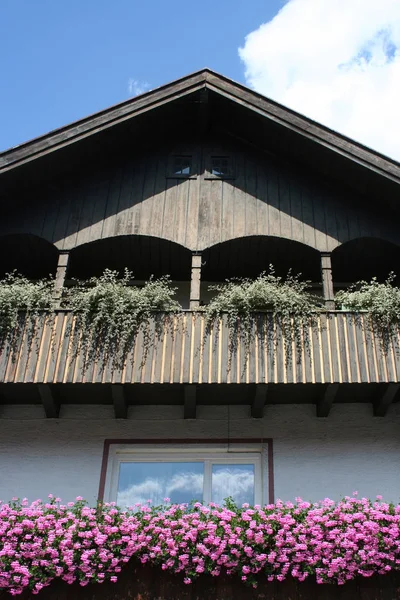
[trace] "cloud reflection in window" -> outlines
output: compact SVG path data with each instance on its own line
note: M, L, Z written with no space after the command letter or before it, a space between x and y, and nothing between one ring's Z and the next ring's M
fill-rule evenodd
M214 464L212 467L212 501L222 505L225 498L232 497L237 505L241 506L244 503L254 504L254 489L255 477L253 464L243 465L234 465Z
M173 462L169 463L150 463L144 462L138 463L121 463L117 500L117 504L122 507L133 506L137 503L144 504L150 499L153 505L158 505L163 503L164 498L169 497L172 503L188 503L193 500L198 501L203 501L204 464L202 462L186 463Z

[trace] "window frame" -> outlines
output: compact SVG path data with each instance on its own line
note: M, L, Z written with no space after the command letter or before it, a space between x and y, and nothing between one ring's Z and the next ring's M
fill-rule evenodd
M236 178L235 171L234 157L232 155L211 153L213 154L208 154L205 173L205 180L232 180ZM225 175L219 175L213 174L213 159L217 159L227 159L230 164L230 173Z
M265 504L274 502L273 462L272 439L222 440L137 440L105 440L99 490L98 501L115 502L117 497L120 464L127 461L138 462L204 462L203 501L207 503L211 500L212 464L254 464L255 483L254 488L254 504Z
M197 163L196 156L193 152L182 152L180 153L175 153L170 156L168 163L168 168L166 176L167 180L168 179L188 180L197 179L198 175L198 167ZM191 162L191 172L188 174L178 174L174 173L175 165L175 161L179 158L190 158Z

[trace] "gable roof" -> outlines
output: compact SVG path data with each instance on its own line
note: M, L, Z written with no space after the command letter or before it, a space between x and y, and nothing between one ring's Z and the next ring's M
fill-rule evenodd
M316 148L328 153L328 163L331 157L336 157L343 166L343 158L347 162L367 170L396 187L400 182L400 163L366 147L271 100L246 87L208 69L204 69L111 107L0 153L0 175L11 171L19 167L82 141L156 109L205 89L217 95L223 101L227 101L264 120L276 126L287 135L302 139L306 145L304 149Z

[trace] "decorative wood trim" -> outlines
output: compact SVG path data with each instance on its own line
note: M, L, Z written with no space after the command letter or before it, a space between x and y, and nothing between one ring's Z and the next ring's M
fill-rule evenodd
M98 502L102 502L104 497L108 463L110 451L110 446L115 445L129 444L136 445L173 444L201 444L205 445L210 444L251 444L258 443L267 445L268 465L268 500L270 504L274 503L274 465L273 442L272 438L256 438L214 438L201 439L197 438L169 439L162 439L158 438L152 439L104 439L98 495Z
M375 417L384 417L386 414L390 405L391 405L400 390L400 384L396 383L389 383L386 387L383 393L375 402L373 408L373 413Z
M327 385L326 389L323 395L320 399L317 404L317 417L328 417L339 388L339 384L335 383Z
M251 416L254 418L263 418L264 414L264 408L267 398L268 388L268 384L257 384L255 387L255 391L252 403L251 410Z
M39 384L38 389L39 393L45 413L46 418L58 418L60 410L60 403L55 397L53 393L52 387L48 384Z
M184 385L184 419L196 419L196 401L197 389L196 385Z
M111 386L111 390L114 408L115 418L118 419L126 419L128 415L128 405L126 395L124 388L122 384L114 384Z

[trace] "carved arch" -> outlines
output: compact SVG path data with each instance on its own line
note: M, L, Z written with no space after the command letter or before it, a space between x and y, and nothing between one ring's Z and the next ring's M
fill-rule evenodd
M0 276L2 277L7 273L15 270L19 273L31 279L38 279L55 275L57 267L58 256L59 252L55 245L43 238L29 233L18 233L14 234L0 235Z

